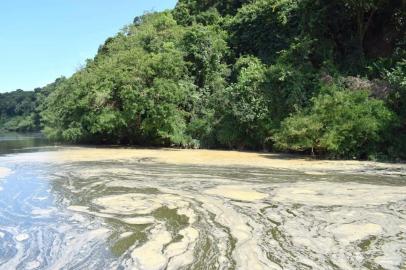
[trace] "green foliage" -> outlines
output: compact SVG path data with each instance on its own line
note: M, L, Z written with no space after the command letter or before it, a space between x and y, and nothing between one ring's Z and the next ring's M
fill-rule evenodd
M220 144L232 148L261 148L264 146L267 134L272 124L269 111L267 94L264 88L264 84L266 77L266 66L258 59L254 57L243 57L238 60L234 69L237 74L236 83L231 84L225 91L220 100L223 100L223 107L218 109L220 119L217 129L217 134Z
M39 131L39 123L35 121L35 114L37 98L36 92L27 92L20 90L8 93L0 94L0 130L13 131Z
M183 24L190 24L196 21L195 18L203 15L208 13L205 12L216 10L219 14L224 15L234 15L240 7L244 4L250 2L250 0L225 0L221 1L215 0L179 0L176 7L174 11L174 15L177 21L181 22Z
M217 27L205 26L198 24L188 28L185 33L181 43L185 55L185 59L188 63L189 75L195 79L195 84L200 88L205 89L210 92L216 91L216 89L224 87L224 78L227 72L227 68L223 61L229 49L225 40L226 36L226 33Z
M405 121L404 123L406 124L406 59L397 63L395 67L385 73L385 77L390 84L393 89L390 96L390 103L393 108Z
M29 132L34 131L38 131L38 127L35 122L33 113L32 115L20 116L15 116L5 121L2 125L2 130L8 131Z
M284 121L280 130L274 137L275 142L277 147L284 150L305 151L316 151L320 153L329 153L332 157L357 158L365 158L369 154L376 152L378 144L381 140L382 134L388 127L393 119L393 114L385 105L383 101L377 100L369 97L368 93L364 91L356 91L334 87L330 87L323 91L320 95L313 99L313 103L309 110L291 116Z
M86 67L57 88L48 98L47 107L43 112L43 119L46 126L45 133L51 137L75 142L86 141L105 143L147 143L161 145L181 145L186 144L189 138L185 133L186 126L185 122L188 115L187 107L189 96L192 92L193 86L187 73L187 64L184 58L184 53L179 49L183 31L177 26L170 13L149 14L143 17L142 24L128 27L125 34L120 34L104 45L103 53L98 55L94 61L90 61Z
M361 158L372 157L406 158L406 93L405 80L406 8L404 0L383 1L323 0L225 0L179 0L175 10L141 16L115 36L107 39L94 58L87 61L85 66L69 78L60 78L53 83L30 94L16 93L17 99L0 96L0 124L8 129L27 130L41 126L46 134L53 139L75 142L118 144L135 144L184 147L218 147L238 149L270 149L325 154L331 157Z
M406 60L402 60L397 63L391 70L386 71L384 75L386 79L390 84L393 90L390 94L389 98L389 104L393 110L397 113L398 117L398 122L392 126L388 141L388 146L389 156L395 156L406 160L406 74Z
M279 126L279 123L290 114L308 105L311 98L317 90L318 79L319 75L317 71L310 62L309 57L311 50L312 41L308 39L304 39L292 42L288 48L279 52L274 64L264 66L265 70L264 79L262 83L262 87L266 100L267 106L269 111L269 115L275 127Z
M299 29L297 28L298 21L293 19L297 5L296 1L284 0L285 1L267 0L258 0L243 6L233 18L228 23L227 27L230 32L230 40L233 47L237 54L249 54L258 56L267 62L274 60L278 52L288 47L291 39L298 34Z

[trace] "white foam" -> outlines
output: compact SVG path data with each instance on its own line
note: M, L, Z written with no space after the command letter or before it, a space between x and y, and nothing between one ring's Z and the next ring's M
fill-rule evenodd
M30 237L28 234L24 233L20 234L18 234L15 238L18 242L22 242L28 240Z
M256 201L264 199L268 197L268 194L261 193L254 190L251 187L243 185L222 185L205 191L205 193L212 195L223 196L221 197L229 198L234 200L247 201Z
M281 184L275 187L275 193L271 200L278 202L292 204L316 205L325 206L332 206L336 205L353 206L377 205L404 200L406 199L406 187L390 186L382 186L365 184L353 183L355 182L347 183L317 182L299 182L295 183Z
M135 217L133 218L123 218L122 221L128 224L137 225L151 224L155 222L155 219L152 217Z
M27 270L31 270L38 269L41 265L41 263L40 262L35 260L35 261L28 262L26 266L26 268Z
M372 236L380 234L383 232L383 229L379 224L366 223L364 224L348 224L340 225L331 230L337 240L345 244L349 244L356 241L364 239L369 236Z
M132 251L131 256L133 258L136 269L149 270L158 270L163 269L167 263L168 259L162 252L163 248L167 244L172 240L171 235L166 229L164 225L159 225L152 230L151 229L150 237L149 241L140 247Z

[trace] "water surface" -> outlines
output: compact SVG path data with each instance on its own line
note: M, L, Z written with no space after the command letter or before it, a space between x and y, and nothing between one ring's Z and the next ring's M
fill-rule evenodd
M402 269L406 259L406 180L404 176L369 174L348 174L344 172L306 173L300 171L271 169L262 167L189 165L162 163L150 158L111 158L79 160L70 157L66 147L54 148L65 157L58 160L48 148L37 148L35 153L26 154L20 149L17 154L0 157L0 209L0 269L253 269Z
M8 154L10 153L25 152L29 151L38 150L38 147L45 146L51 146L51 143L40 133L24 133L0 132L0 155Z

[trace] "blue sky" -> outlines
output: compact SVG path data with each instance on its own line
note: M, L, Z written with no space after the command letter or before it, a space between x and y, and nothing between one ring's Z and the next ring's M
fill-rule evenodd
M134 17L142 14L146 11L158 11L175 7L176 0L0 0L0 92L12 91L16 89L31 90L37 87L43 86L53 81L61 75L69 76L77 70L83 64L85 60L94 56L99 46L110 36L114 35L124 26L132 22Z

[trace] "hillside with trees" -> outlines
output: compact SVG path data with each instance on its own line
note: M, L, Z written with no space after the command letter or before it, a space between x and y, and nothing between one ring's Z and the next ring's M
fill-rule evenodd
M383 1L323 0L319 1L307 0L180 0L174 10L156 13L149 13L137 18L114 37L108 38L93 59L88 60L85 66L70 78L60 79L46 89L37 105L43 131L52 139L77 143L127 144L197 148L219 148L281 151L320 155L333 158L390 159L406 159L406 4L404 0Z
M46 102L46 99L50 93L54 91L58 85L65 81L65 77L57 78L53 83L41 88L37 88L33 91L24 91L20 89L15 91L4 93L0 93L0 132L40 132L42 128L41 120L41 113Z
M19 131L23 132L32 131L39 131L39 115L35 113L37 104L36 103L36 92L30 91L17 90L9 93L0 93L0 131Z

